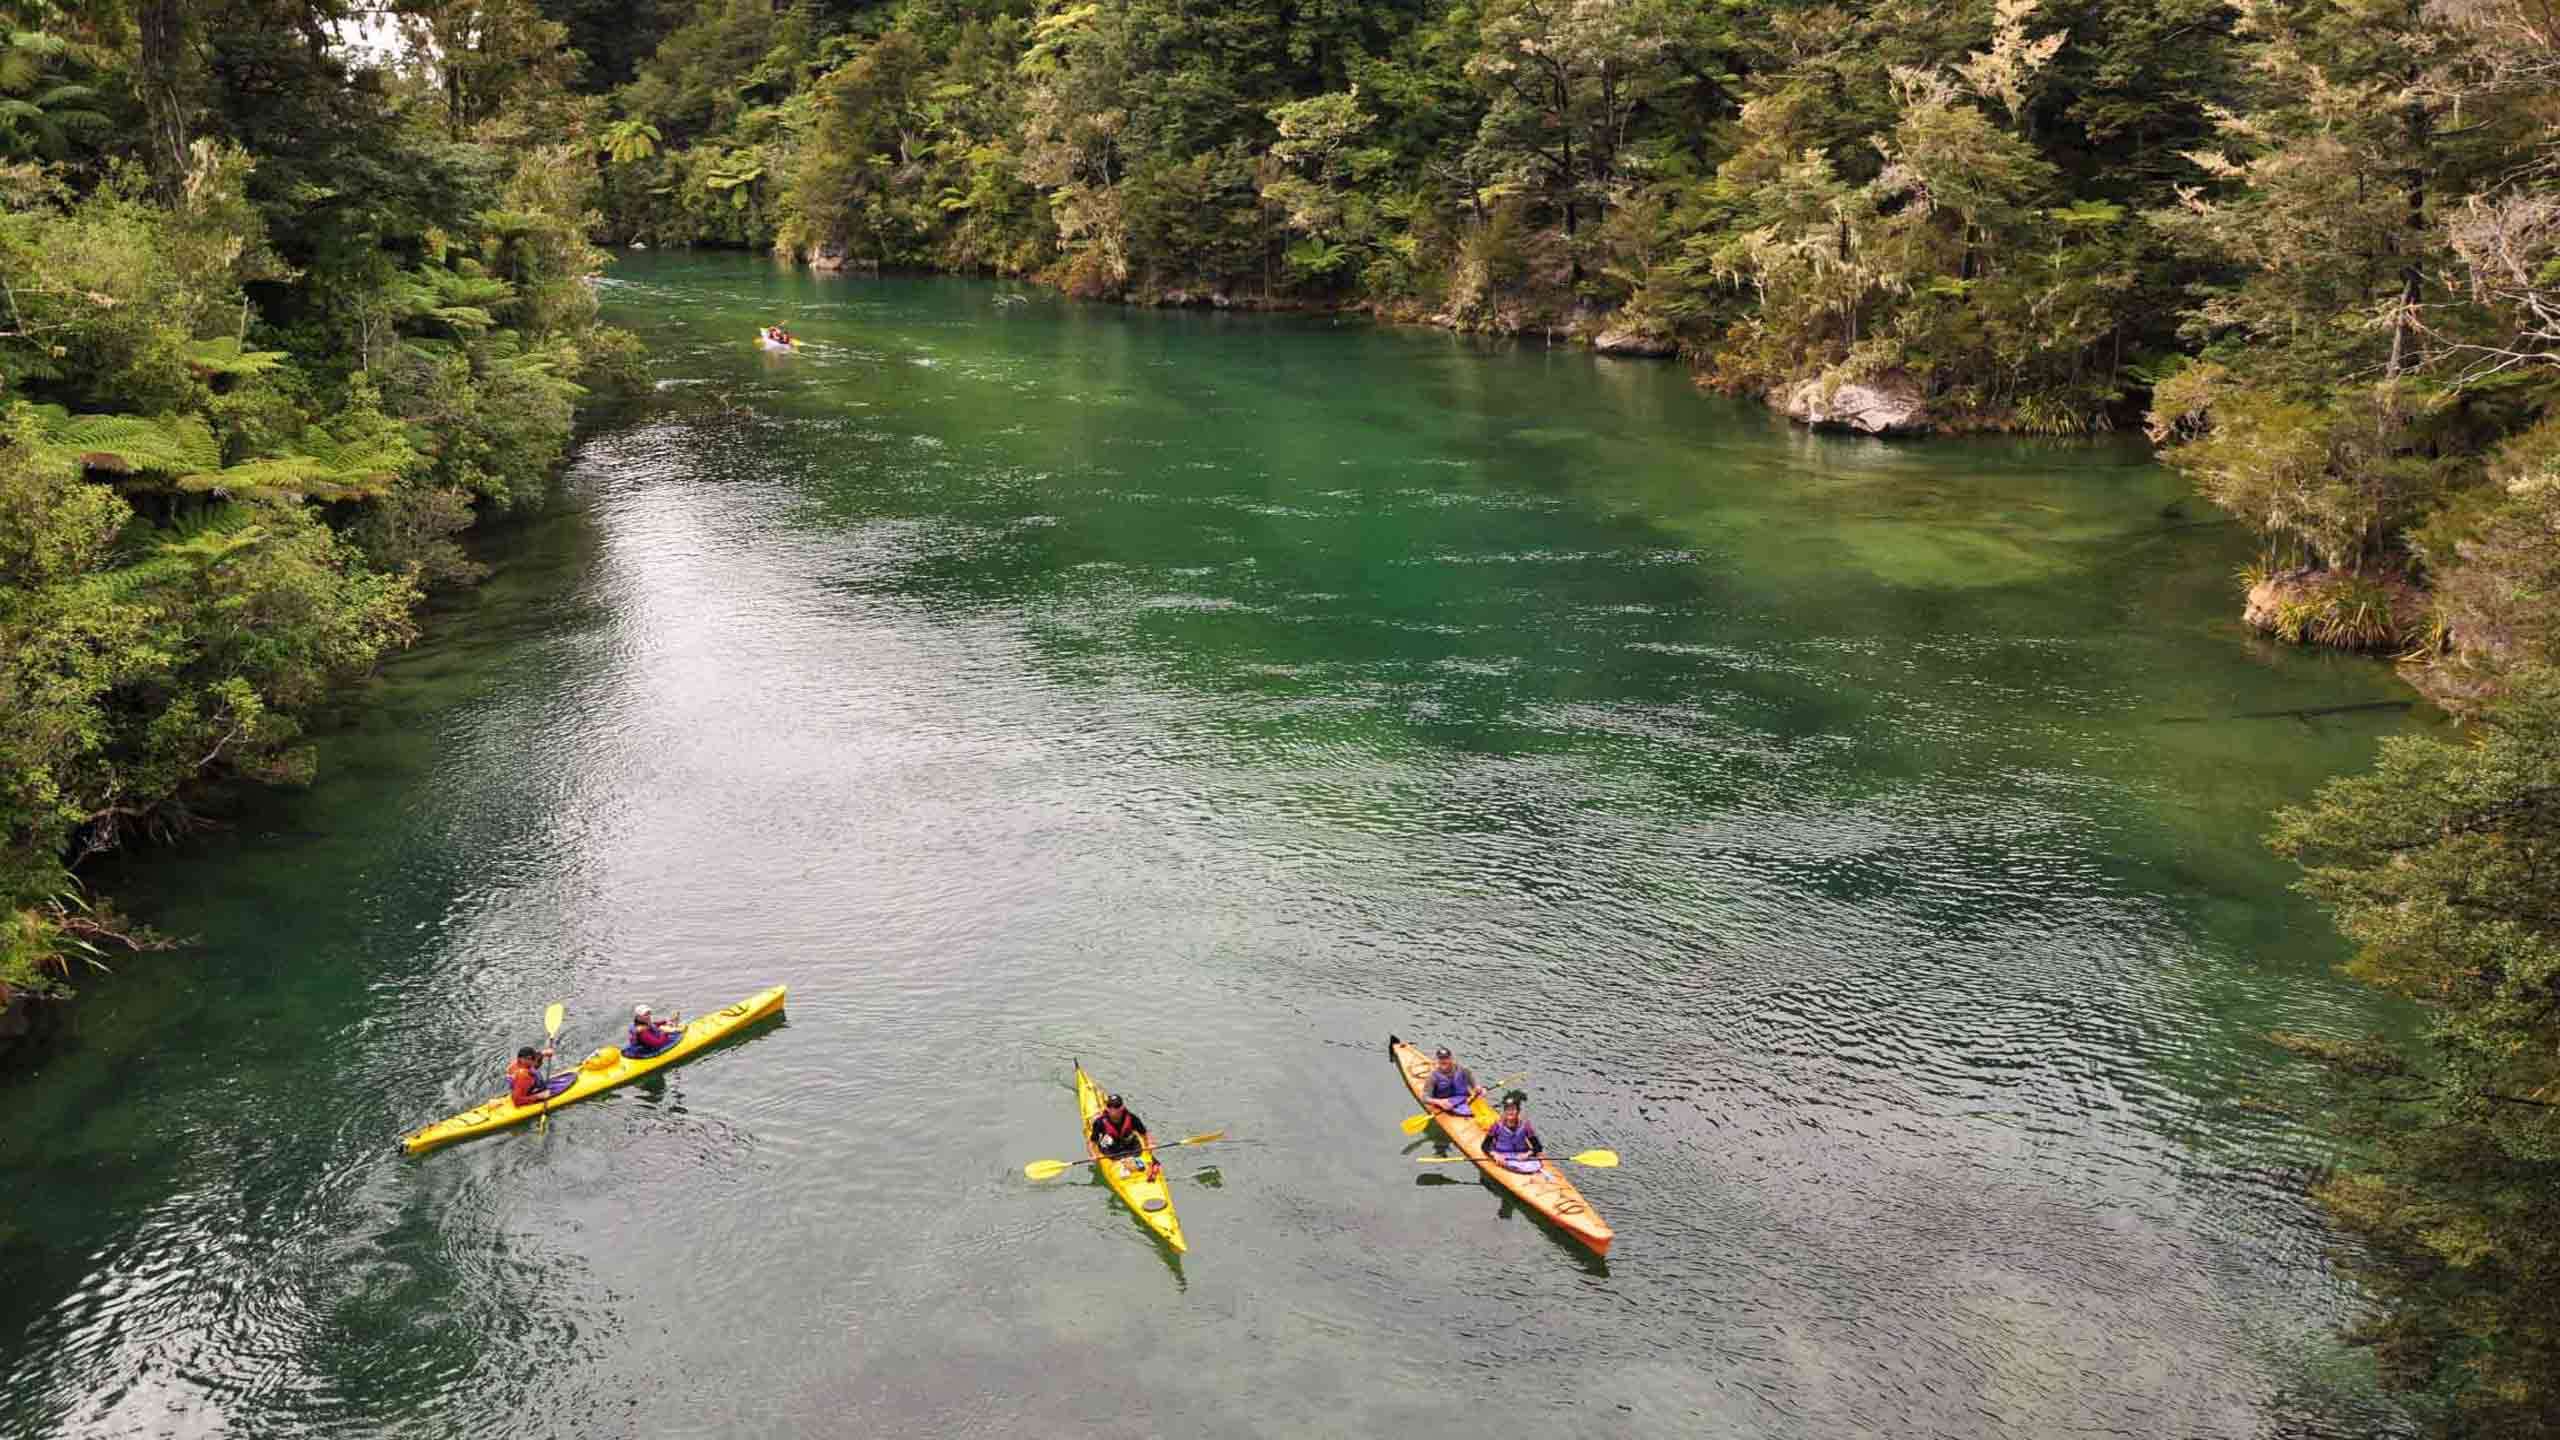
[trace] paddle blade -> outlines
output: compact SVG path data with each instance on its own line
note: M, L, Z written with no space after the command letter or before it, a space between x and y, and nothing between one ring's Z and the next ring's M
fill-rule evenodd
M1226 1133L1223 1128L1186 1137L1171 1144L1181 1146L1203 1144L1224 1138Z
M1617 1168L1620 1164L1620 1158L1616 1151L1603 1148L1597 1148L1584 1151L1568 1157L1574 1163L1595 1168Z
M555 1002L546 1008L544 1016L546 1040L555 1038L562 1026L565 1015L565 1003Z
M1073 1168L1073 1163L1051 1159L1031 1161L1024 1168L1024 1173L1029 1180L1042 1181L1056 1177Z
M1419 1135L1429 1128L1432 1117L1428 1112L1407 1117L1399 1126L1403 1133L1409 1136Z
M1469 1157L1462 1155L1452 1155L1450 1156L1420 1156L1414 1157L1417 1163L1428 1164L1447 1164L1474 1163Z

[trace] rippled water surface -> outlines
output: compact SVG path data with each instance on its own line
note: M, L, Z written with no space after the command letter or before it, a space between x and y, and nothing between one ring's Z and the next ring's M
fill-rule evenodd
M453 608L323 749L323 780L115 880L134 909L201 944L100 981L35 1069L0 1082L0 1433L14 1436L1344 1434L1540 1425L1593 1435L2227 1437L2319 1433L2375 1409L2329 1332L2349 1308L2291 1176L2313 1152L2266 1105L2293 1085L2262 1033L2393 1024L2328 970L2338 944L2257 844L2266 816L2413 723L2383 669L2255 645L2229 621L2240 538L2129 448L1815 440L1691 389L1676 368L1318 321L1130 312L961 282L821 280L738 259L647 258L620 268L608 301L656 352L663 408L586 445L560 511L492 538L498 580ZM1618 1148L1625 1167L1579 1176L1620 1237L1603 1264L1402 1138L1391 1029L1525 1082L1552 1144ZM786 1022L529 1130L409 1160L393 1137L493 1091L503 1056L565 998L570 1054L610 1040L635 999L700 1012L778 980L793 988ZM1191 1255L1177 1262L1086 1175L1034 1186L1022 1162L1074 1153L1073 1056L1168 1135L1226 1126L1243 1141L1173 1165ZM769 316L809 338L793 358L748 343Z

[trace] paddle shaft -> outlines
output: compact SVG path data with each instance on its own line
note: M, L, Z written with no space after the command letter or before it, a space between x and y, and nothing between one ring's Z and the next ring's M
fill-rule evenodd
M546 1053L556 1052L556 1037L566 1016L564 1007L555 1005L549 1010L546 1031ZM543 1075L546 1091L540 1113L537 1118L537 1130L547 1134L547 1115L554 1097L550 1084L550 1075Z
M1045 1170L1045 1174L1034 1178L1052 1178L1080 1164L1097 1164L1109 1161L1123 1161L1136 1157L1130 1156L1089 1156L1077 1161L1046 1160L1030 1162L1024 1167L1026 1173L1035 1168ZM1151 1141L1147 1157L1151 1163L1158 1163L1154 1152L1165 1149L1193 1147L1219 1143L1241 1143L1225 1136L1222 1132L1211 1132L1206 1135L1155 1145Z

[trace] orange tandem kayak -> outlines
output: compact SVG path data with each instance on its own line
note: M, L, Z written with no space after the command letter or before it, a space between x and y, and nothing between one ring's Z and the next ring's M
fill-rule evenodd
M1522 1173L1487 1157L1483 1148L1487 1117L1433 1112L1435 1121L1450 1141L1488 1176L1525 1204L1598 1254L1606 1255L1615 1233L1550 1158L1536 1172ZM1418 1103L1422 1100L1433 1061L1421 1050L1391 1034L1389 1041L1390 1054Z

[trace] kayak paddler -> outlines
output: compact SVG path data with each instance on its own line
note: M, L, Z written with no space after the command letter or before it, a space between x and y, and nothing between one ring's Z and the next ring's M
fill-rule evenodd
M1135 1112L1126 1107L1121 1096L1115 1093L1107 1096L1102 1109L1094 1117L1089 1132L1094 1147L1104 1158L1123 1161L1123 1174L1138 1174L1138 1167L1127 1163L1132 1157L1143 1157L1147 1174L1152 1178L1160 1176L1147 1128Z
M543 1074L542 1064L556 1053L550 1046L540 1049L527 1045L520 1048L507 1073L512 1102L519 1107L538 1104L555 1094L575 1077L570 1075L554 1079Z
M1523 1097L1516 1091L1505 1097L1499 1119L1485 1131L1483 1151L1506 1168L1518 1173L1531 1174L1543 1169L1543 1145L1534 1128L1523 1117Z
M1422 1099L1427 1109L1444 1113L1461 1114L1471 1110L1473 1100L1483 1094L1470 1071L1459 1067L1449 1049L1442 1046L1435 1051L1433 1065L1425 1085Z
M662 1024L653 1018L651 1007L644 1004L635 1006L624 1054L631 1058L646 1058L672 1045L682 1034L681 1013Z

